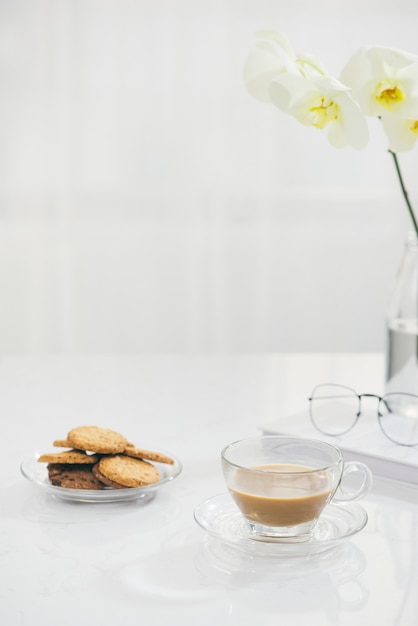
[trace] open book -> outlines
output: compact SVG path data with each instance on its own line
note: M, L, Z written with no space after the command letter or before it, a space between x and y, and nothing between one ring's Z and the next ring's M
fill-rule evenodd
M379 426L376 414L362 413L357 423L350 432L340 437L332 437L324 435L315 428L311 423L308 410L285 418L280 418L273 422L260 425L264 435L274 434L291 435L320 439L335 445L340 448L346 461L357 460L365 463L376 476L418 485L418 446L408 447L395 444L385 437Z

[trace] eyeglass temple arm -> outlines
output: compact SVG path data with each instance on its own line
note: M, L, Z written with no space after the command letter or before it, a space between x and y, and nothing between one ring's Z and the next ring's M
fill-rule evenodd
M386 408L389 413L393 413L390 407L387 403L384 397L381 396L377 394L365 393L363 394L356 394L360 401L362 397L369 397L376 398L382 402L383 402ZM313 401L315 398L312 396L310 396L307 398L309 402ZM331 397L321 397L321 399L328 399Z

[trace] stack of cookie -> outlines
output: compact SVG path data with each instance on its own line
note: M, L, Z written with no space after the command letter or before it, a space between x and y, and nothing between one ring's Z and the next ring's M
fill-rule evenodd
M145 486L160 482L160 472L153 462L173 464L174 460L162 453L142 449L129 442L124 436L113 430L96 426L81 426L71 430L65 439L53 441L53 446L70 449L57 453L43 454L38 458L39 462L47 463L48 474L51 484L65 488L98 490L108 488L120 489Z

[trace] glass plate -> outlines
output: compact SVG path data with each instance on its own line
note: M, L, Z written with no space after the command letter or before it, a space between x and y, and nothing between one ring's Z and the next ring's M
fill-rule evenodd
M251 554L274 556L306 556L316 554L335 547L364 528L368 519L366 511L357 503L335 504L329 504L321 515L309 540L302 542L271 541L265 538L255 538L232 499L229 493L223 493L204 501L195 509L194 516L197 523L205 530L229 546Z
M152 462L160 470L161 478L159 482L148 486L133 488L116 489L108 488L101 490L89 490L65 488L51 485L48 477L47 464L38 462L39 454L34 454L24 459L21 465L21 472L28 480L46 492L50 494L65 500L72 501L95 503L100 502L116 502L136 500L145 498L148 499L152 497L158 489L172 480L180 474L182 466L179 460L170 453L163 452L174 460L174 464L167 464Z

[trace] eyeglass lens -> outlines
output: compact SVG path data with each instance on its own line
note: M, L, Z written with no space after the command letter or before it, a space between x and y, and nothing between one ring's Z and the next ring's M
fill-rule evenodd
M383 397L379 404L380 424L383 431L390 439L396 443L403 445L414 445L418 444L418 399L416 396L409 394L392 393Z
M323 384L317 386L312 392L310 404L310 412L311 418L316 428L325 434L334 436L343 434L351 429L355 424L360 407L360 401L355 391L348 387L330 384Z
M313 390L310 401L310 416L315 427L324 434L334 436L343 435L352 429L358 418L360 410L360 397L354 390L346 386L331 384L320 384ZM389 439L398 444L409 446L418 444L418 397L414 395L405 393L390 393L380 399L378 409L379 424L383 432Z

